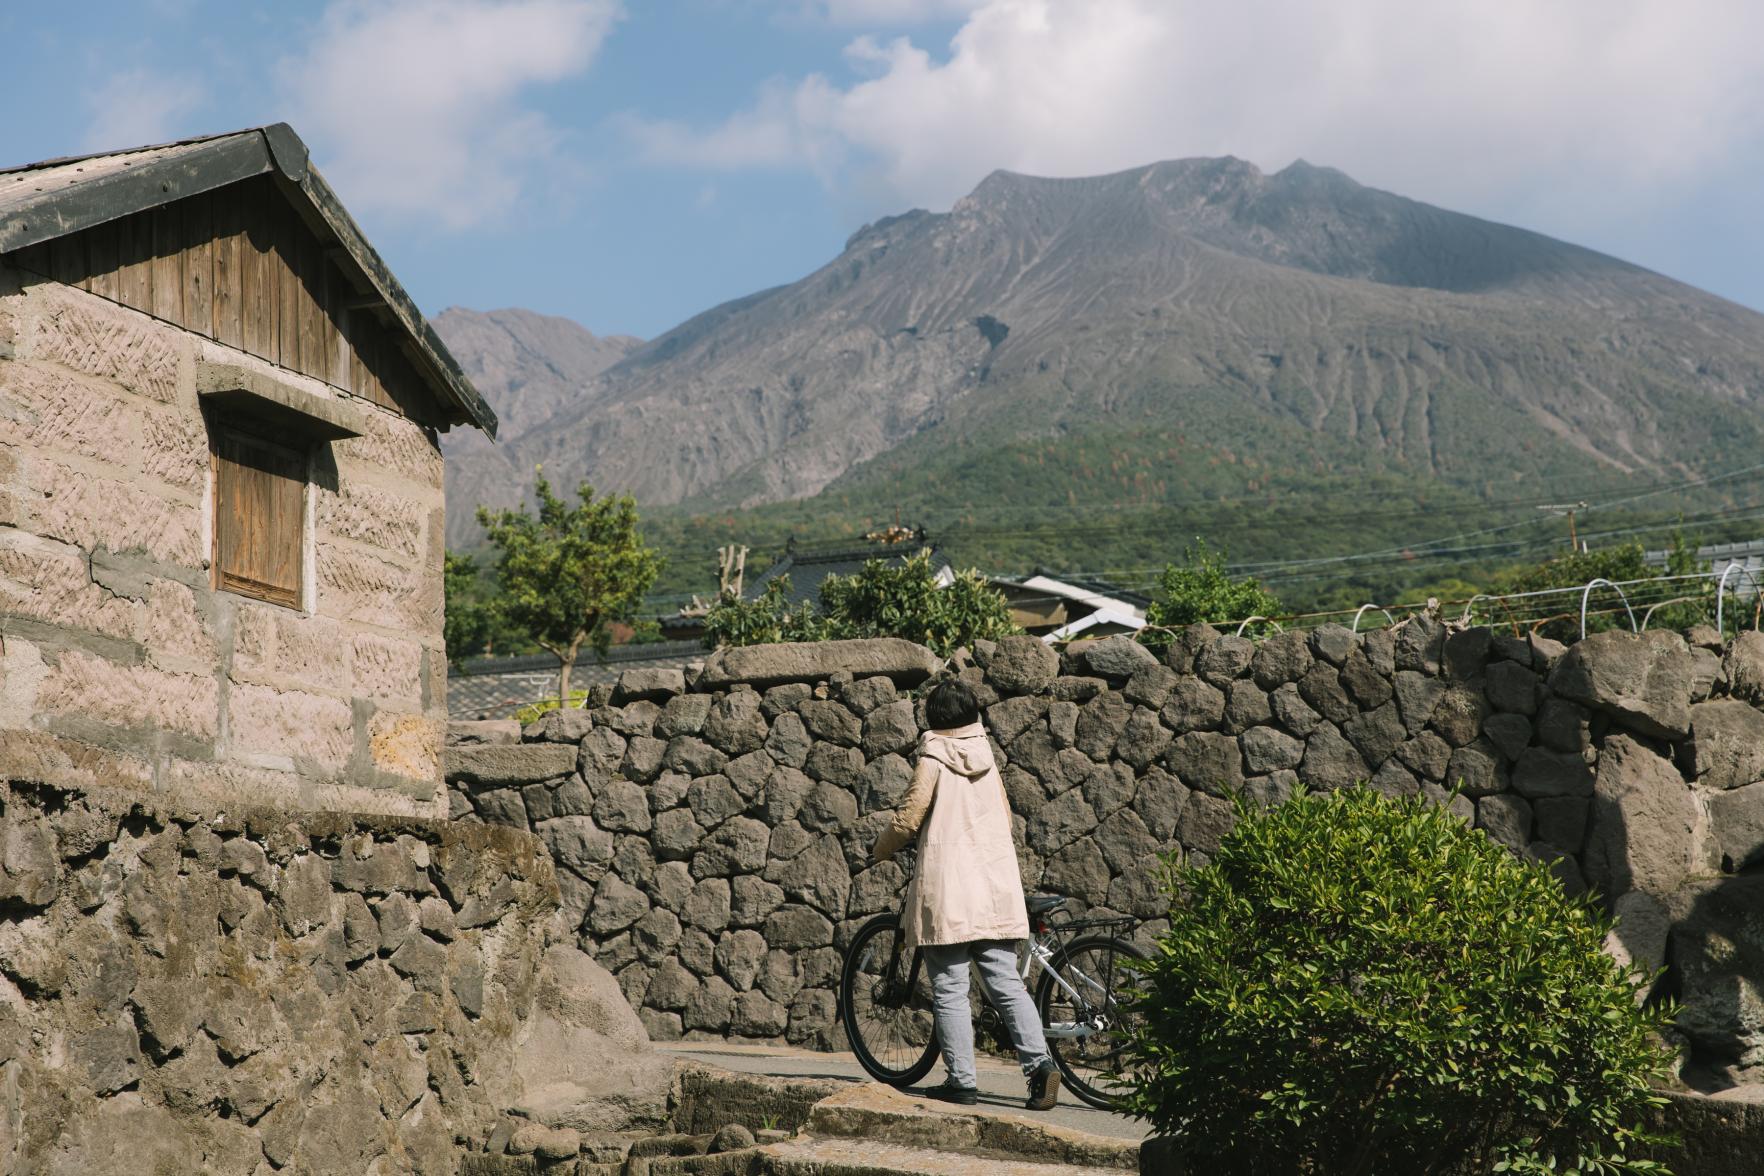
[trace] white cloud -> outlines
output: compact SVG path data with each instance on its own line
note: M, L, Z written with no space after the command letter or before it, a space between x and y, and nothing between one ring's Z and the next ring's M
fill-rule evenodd
M975 7L945 51L934 55L908 38L858 37L845 51L855 81L839 82L819 74L769 86L749 108L710 128L626 121L647 159L710 168L805 166L837 186L879 188L890 203L945 207L995 167L1053 175L1094 174L1180 156L1234 154L1274 168L1300 157L1341 168L1367 182L1458 206L1484 204L1595 218L1611 202L1644 203L1685 184L1697 184L1760 141L1764 118L1764 72L1756 69L1756 47L1764 36L1764 7L1753 0L1559 0L1490 4L1483 0L1335 0L1329 3L1256 0L989 0ZM917 8L916 0L825 0L828 9Z
M87 149L100 151L169 141L192 130L187 121L205 98L203 88L193 80L137 68L113 74L86 98L92 115L84 137Z
M985 0L796 0L799 11L835 24L850 25L895 27L963 16L985 4Z
M540 167L556 161L562 134L541 114L520 102L528 87L569 79L587 69L621 11L616 0L334 0L322 16L316 34L301 53L280 63L277 74L295 127L312 144L320 166L347 203L359 208L437 221L446 228L463 228L504 214L520 197Z

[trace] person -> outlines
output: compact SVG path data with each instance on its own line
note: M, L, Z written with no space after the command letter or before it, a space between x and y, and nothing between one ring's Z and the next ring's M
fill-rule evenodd
M1041 1022L1017 968L1016 943L1030 934L1007 797L973 689L953 677L938 684L927 698L926 717L931 729L921 736L917 768L908 794L872 847L872 858L882 862L917 837L917 865L903 905L904 946L921 949L933 993L934 1016L947 1075L943 1083L927 1092L933 1097L967 1106L977 1101L973 1027L969 999L969 966L974 964L990 1002L1003 1015L1028 1084L1027 1109L1045 1111L1057 1103L1060 1075L1048 1052Z

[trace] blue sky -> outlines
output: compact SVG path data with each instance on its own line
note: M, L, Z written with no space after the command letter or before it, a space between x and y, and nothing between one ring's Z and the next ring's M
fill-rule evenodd
M651 336L720 301L794 279L828 261L861 223L914 206L945 209L994 167L1061 175L1092 174L1185 155L1236 154L1272 171L1301 156L1405 195L1537 229L1621 256L1764 309L1764 69L1764 6L1748 0L1503 0L1501 4L1399 0L561 0L339 0L251 4L201 0L74 3L0 6L0 38L10 65L0 80L0 162L11 163L281 120L291 121L354 213L424 308L521 306L572 317L597 332Z

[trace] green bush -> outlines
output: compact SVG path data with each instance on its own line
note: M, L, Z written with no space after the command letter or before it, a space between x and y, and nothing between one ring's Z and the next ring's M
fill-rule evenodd
M1126 1068L1131 1113L1186 1143L1193 1172L1336 1175L1460 1173L1665 1172L1660 1164L1635 1158L1646 1112L1660 1103L1650 1084L1666 1074L1670 1056L1657 1038L1672 1010L1636 1004L1640 975L1628 972L1600 949L1610 925L1584 898L1569 898L1545 866L1522 861L1445 811L1417 797L1394 802L1364 789L1299 796L1264 815L1241 808L1238 823L1207 866L1171 865L1171 921L1140 979Z
M756 600L720 599L706 617L704 641L708 647L875 637L898 637L919 642L946 656L980 638L995 639L1018 632L1003 596L975 571L957 572L949 584L940 584L927 549L894 565L879 559L867 561L859 572L850 576L827 576L818 589L818 610L805 602L793 608L788 604L788 577L774 578Z
M514 713L513 718L523 726L533 722L549 711L559 709L560 703L558 699L552 698L537 701L524 705ZM572 690L568 705L573 709L579 709L585 706L588 692L584 690Z
M1509 594L1583 588L1596 577L1628 585L1620 596L1617 590L1601 586L1593 590L1588 599L1587 633L1631 626L1630 609L1639 622L1649 605L1660 604L1649 621L1649 628L1682 630L1696 624L1714 623L1716 586L1713 581L1683 580L1673 578L1707 572L1710 568L1697 558L1695 547L1680 530L1673 533L1664 570L1647 564L1642 543L1638 542L1562 555L1535 565L1515 568L1496 578L1490 592ZM1558 640L1571 642L1580 638L1580 595L1573 591L1502 606L1487 602L1476 618L1497 625L1511 618L1510 607L1522 618L1556 614L1537 631Z
M1194 546L1185 548L1182 562L1167 564L1159 578L1147 616L1148 624L1157 628L1176 629L1199 623L1239 623L1253 616L1273 616L1283 612L1279 599L1252 577L1233 579L1227 571L1225 554L1211 552L1204 540L1197 540ZM1149 634L1147 644L1158 644L1158 634Z
M705 616L703 639L706 648L713 648L823 639L818 618L806 601L793 608L789 603L790 581L789 576L780 576L768 582L764 591L751 600L728 595L719 597Z

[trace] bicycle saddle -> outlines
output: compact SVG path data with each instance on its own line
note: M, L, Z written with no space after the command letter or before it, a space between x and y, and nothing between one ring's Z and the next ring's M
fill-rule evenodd
M1036 895L1026 898L1026 904L1027 912L1031 915L1041 915L1064 908L1070 900L1066 897L1054 895Z

